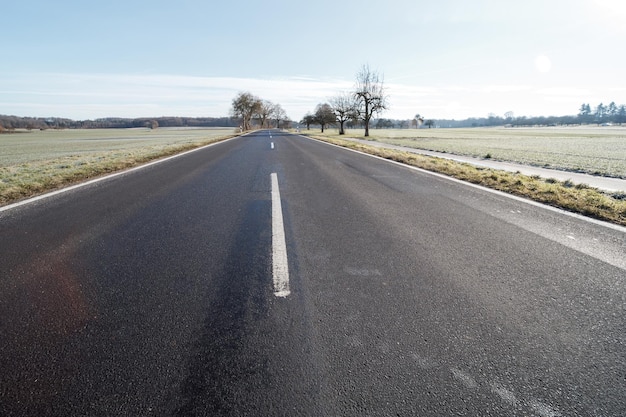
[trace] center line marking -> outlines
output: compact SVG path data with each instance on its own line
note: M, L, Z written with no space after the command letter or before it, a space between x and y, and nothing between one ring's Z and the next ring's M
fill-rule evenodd
M274 148L274 144L275 143L271 142L271 147L272 151Z
M289 282L289 275L287 253L284 228L282 211L282 207L277 174L271 173L272 218L272 261L273 273L274 295L277 297L286 297L290 295Z

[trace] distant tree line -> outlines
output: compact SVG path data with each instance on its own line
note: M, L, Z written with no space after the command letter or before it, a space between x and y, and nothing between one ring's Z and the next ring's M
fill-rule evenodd
M583 103L579 109L578 118L584 123L591 123L602 124L611 123L622 124L626 122L626 105L617 105L612 101L609 105L605 105L602 103L598 104L592 111L591 106L587 103Z
M476 127L499 126L524 127L525 126L552 126L585 125L592 124L601 125L622 124L626 123L626 105L617 105L612 101L608 106L601 103L593 109L589 104L582 104L577 115L559 116L543 116L527 117L525 116L515 117L513 112L506 112L503 118L492 113L485 118L470 118L463 120L437 120L435 124L439 127Z
M238 126L238 121L228 117L167 117L145 118L104 118L92 120L85 120L79 121L63 118L41 118L0 115L0 131L11 131L17 129L39 130L54 129L81 129L104 128L129 128L146 127L150 128L165 127L233 127Z
M372 118L387 108L387 99L381 79L365 65L357 77L365 78L356 84L361 87L361 94L357 96L356 91L341 93L330 99L328 103L319 103L313 113L309 113L299 122L309 129L313 125L323 127L338 125L341 133L347 128L383 129L394 128L430 128L435 127L448 128L503 126L519 127L528 126L548 126L593 124L602 125L626 123L626 105L618 105L613 102L607 105L601 103L592 108L590 104L583 103L577 115L555 116L517 117L510 111L501 116L491 113L487 117L458 120L452 119L427 119L419 114L412 119L399 119ZM241 127L247 130L253 126L289 128L292 123L280 105L259 98L247 92L240 94L234 99L230 117L167 117L145 118L103 118L92 120L76 120L55 117L43 118L0 115L0 133L21 129L37 130L56 129L131 128L145 127L149 128L166 127ZM370 100L366 110L366 99Z
M371 126L376 129L383 129L398 128L402 129L417 128L457 128L502 126L517 127L540 126L564 126L596 124L601 125L623 125L626 121L626 105L617 105L613 102L608 105L600 104L593 108L588 104L582 104L578 115L558 116L536 116L532 117L522 116L517 117L510 111L501 116L492 113L482 118L469 118L461 120L451 119L427 119L418 114L412 119L388 119L384 118L372 119ZM308 113L300 123L310 129L311 125L321 127L324 122L324 127L342 124L347 128L364 128L364 124L355 113L345 112L345 106L335 104L337 98L332 98L329 104L319 104L314 113ZM336 117L336 121L329 121L328 106L333 110ZM341 132L343 128L339 126Z

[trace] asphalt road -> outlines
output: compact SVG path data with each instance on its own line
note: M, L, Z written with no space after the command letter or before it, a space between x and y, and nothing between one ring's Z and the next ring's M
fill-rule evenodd
M626 416L626 228L607 226L420 171L278 131L261 131L154 165L0 213L0 415L5 416L511 416ZM277 295L274 283L277 241L272 174L276 174L279 189L290 292Z

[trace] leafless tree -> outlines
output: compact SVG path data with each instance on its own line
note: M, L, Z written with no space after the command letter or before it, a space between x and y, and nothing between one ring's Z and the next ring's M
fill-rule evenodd
M272 115L272 119L276 121L276 126L279 130L280 128L280 124L281 120L285 122L288 118L288 117L286 113L282 107L281 108L280 104L276 104L273 108Z
M336 117L332 107L327 103L322 104L318 104L316 108L314 116L315 118L315 122L321 125L321 132L324 132L325 125L330 125L335 123Z
M340 127L339 134L341 135L345 134L344 127L345 122L359 118L357 109L358 105L354 94L348 93L342 93L336 96L335 96L330 99L330 105L331 105L336 117L336 121L339 122Z
M251 120L259 111L261 104L261 100L249 92L240 93L233 99L231 112L234 117L242 119L242 130L251 130Z
M257 108L256 116L258 119L262 128L266 127L266 124L273 115L275 106L273 103L267 100L261 100L258 109Z
M365 126L365 137L369 136L369 126L371 118L374 114L378 114L387 109L387 98L385 90L383 77L376 72L371 70L369 65L365 64L357 74L356 78L356 82L354 95L358 103L359 116L363 119Z

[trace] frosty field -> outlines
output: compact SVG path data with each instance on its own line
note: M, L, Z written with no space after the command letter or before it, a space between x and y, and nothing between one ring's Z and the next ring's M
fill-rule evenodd
M370 139L385 143L428 150L514 162L549 168L622 178L626 178L626 127L547 127L543 128L480 128L458 129L370 129ZM362 130L346 130L347 137L363 137ZM334 137L340 137L332 130L328 131Z
M159 157L169 155L234 135L234 128L208 128L204 129L162 128L153 130L141 128L137 129L92 129L31 131L24 133L4 134L0 135L0 204L2 204L89 178L137 165Z
M80 129L33 131L25 133L8 134L0 135L0 167L7 167L53 160L61 158L67 158L78 159L82 156L89 158L98 157L105 158L108 154L127 153L150 153L176 146L195 143L223 136L231 135L235 129L231 128L202 129L162 128L153 130L142 128L135 129Z

